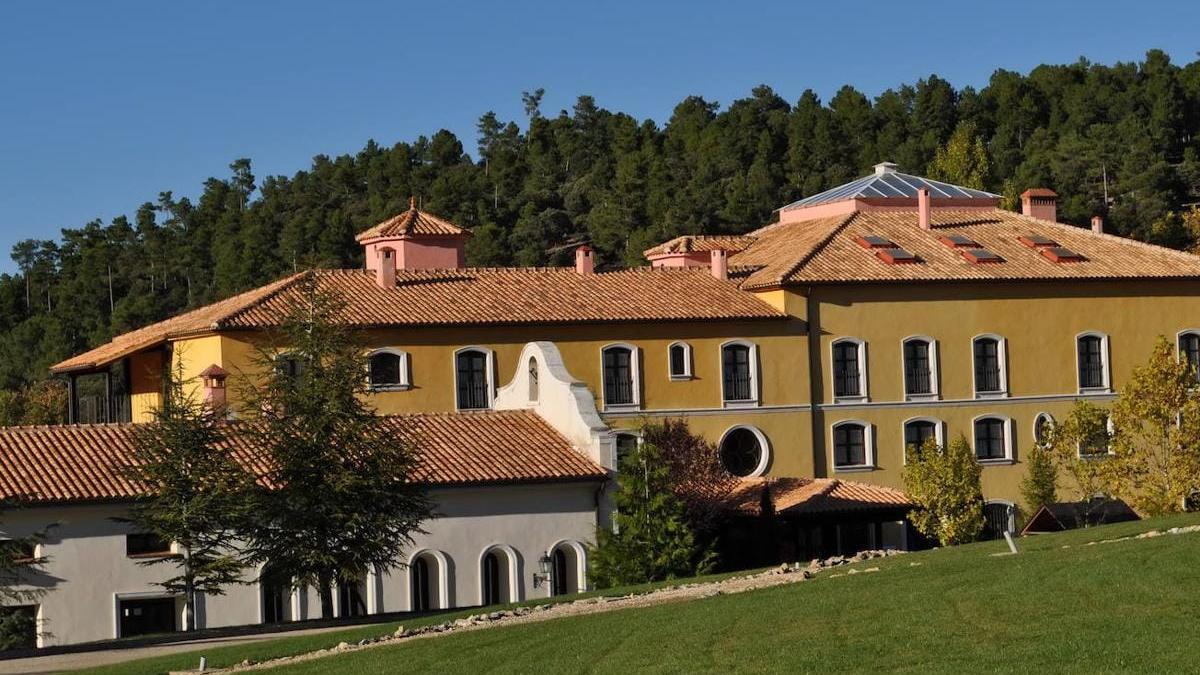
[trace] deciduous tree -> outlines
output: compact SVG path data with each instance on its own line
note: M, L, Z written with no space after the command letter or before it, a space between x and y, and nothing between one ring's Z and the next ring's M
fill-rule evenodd
M931 440L921 447L912 449L902 473L906 493L915 506L909 517L914 526L924 535L935 538L944 546L976 541L984 528L983 503L980 466L966 439L961 436L945 448Z

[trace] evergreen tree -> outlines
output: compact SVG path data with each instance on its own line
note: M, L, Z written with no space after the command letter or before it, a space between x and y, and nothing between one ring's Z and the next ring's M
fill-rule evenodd
M971 542L978 538L984 527L981 469L973 451L965 438L960 436L947 447L939 446L932 440L922 447L913 449L904 468L903 477L906 493L915 506L908 517L918 531L927 536L935 538L944 546Z
M413 479L419 465L418 448L398 438L394 424L366 403L366 361L352 331L334 320L344 303L341 298L318 288L312 272L300 281L298 298L280 329L277 346L263 349L258 362L263 378L245 378L243 396L247 421L241 431L268 467L254 505L254 515L245 531L248 561L270 565L278 576L298 586L315 586L320 594L322 617L333 616L333 585L340 580L358 581L373 567L385 572L399 565L402 552L432 513L432 503Z
M162 404L155 409L152 423L136 426L132 460L125 473L146 495L134 503L126 520L141 532L149 533L178 547L178 555L141 561L142 566L168 565L175 568L171 576L158 584L169 592L183 595L186 631L196 629L195 608L198 594L223 595L229 585L242 582L243 562L237 548L238 533L250 515L250 499L254 478L232 455L222 425L224 410L215 410L197 398L179 368L167 380Z
M712 547L701 545L688 522L685 504L676 494L669 467L661 449L651 443L643 442L622 457L618 469L618 487L616 497L615 527L610 529L602 527L597 530L596 543L590 552L592 582L601 588L703 574L710 571L716 559Z

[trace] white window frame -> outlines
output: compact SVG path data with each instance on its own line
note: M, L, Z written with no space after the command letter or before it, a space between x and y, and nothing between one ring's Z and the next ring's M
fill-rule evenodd
M1082 441L1076 442L1076 454L1078 459L1083 460L1103 460L1116 454L1112 448L1112 436L1114 435L1115 427L1111 415L1111 410L1104 410L1105 418L1105 430L1108 436L1107 452L1103 454L1095 453L1083 453Z
M1108 335L1098 331L1084 331L1075 336L1075 370L1077 390L1079 394L1111 393L1112 389L1111 383L1110 344ZM1085 337L1098 337L1101 341L1101 354L1103 374L1103 385L1099 387L1091 387L1085 388L1080 386L1079 357L1079 346L1080 340Z
M478 345L468 345L457 349L452 353L451 366L453 375L454 389L452 394L456 411L463 411L493 409L495 396L495 358L493 349ZM477 408L463 409L459 407L458 391L459 387L459 373L457 367L457 355L467 351L479 351L485 353L485 374L487 378L487 408Z
M847 473L873 471L877 469L877 455L875 445L874 425L863 419L844 419L831 424L829 428L829 465L835 473ZM839 427L852 424L862 426L864 430L864 455L865 464L857 465L838 466L836 462L835 441L836 431Z
M723 454L722 449L724 443L727 437L736 430L744 429L750 431L757 439L760 446L761 454L759 462L753 471L743 478L749 478L762 476L770 465L772 453L770 444L765 434L755 426L743 424L728 427L722 434L717 444L717 451L719 456Z
M599 366L600 370L600 384L599 391L605 412L631 411L640 409L642 404L641 391L641 353L639 348L633 344L622 342L617 342L604 345L600 350ZM630 351L630 360L632 395L632 402L628 404L610 404L605 395L605 384L604 355L608 350L622 348Z
M934 401L940 399L940 378L938 352L938 342L930 336L924 335L911 335L901 340L901 384L905 401ZM905 349L909 341L923 341L928 344L929 354L930 380L930 394L911 394L907 392L905 353Z
M906 431L907 427L910 423L921 422L927 422L935 424L935 440L939 446L945 447L946 426L944 422L937 418L926 416L915 416L903 420L901 424L901 454L904 464L907 465L907 452Z
M998 413L986 413L974 417L971 421L971 430L970 443L977 462L984 466L1015 464L1014 439L1014 423L1012 418ZM976 423L986 419L997 419L1003 422L1005 456L1001 458L987 459L979 459L977 452Z
M1200 337L1200 329L1192 328L1187 328L1177 332L1175 336L1175 353L1177 362L1182 362L1184 359L1181 342L1182 338L1186 335L1195 335Z
M975 399L992 399L1007 398L1009 394L1009 378L1007 358L1007 340L1003 336L992 333L984 333L973 336L971 340L970 359L970 364L972 379L972 390ZM1000 371L1000 390L993 392L979 392L976 377L975 351L974 347L977 341L982 339L993 339L997 341L997 353Z
M847 336L837 338L831 341L829 346L830 366L829 370L830 376L829 382L831 399L834 404L843 403L861 403L869 401L868 354L867 343L861 339L854 337ZM837 345L842 343L852 343L858 347L859 369L859 384L860 394L856 396L836 396L835 355L834 353Z
M623 436L634 438L636 447L640 447L643 441L642 433L627 429L619 428L613 430L613 440L611 454L611 465L614 471L618 473L620 469L619 464L620 459L619 454L619 438Z
M761 396L759 389L759 364L758 347L756 343L743 339L732 339L721 343L717 351L719 380L718 384L723 407L728 408L745 408L756 407L760 406ZM745 346L749 348L750 382L751 398L747 400L729 400L725 398L724 381L724 365L723 352L726 347L735 345Z
M427 555L432 558L437 568L436 575L438 586L436 596L436 600L431 596L431 604L437 605L428 609L450 609L450 557L441 550L428 548L420 548L406 557L404 586L407 590L408 600L408 611L414 611L413 606L411 569L414 562L423 555Z
M689 343L682 341L674 341L669 344L667 348L667 354L668 376L670 381L677 381L690 380L693 378L692 357L692 348ZM671 352L676 346L684 348L684 372L680 374L672 373L672 365Z
M1037 433L1038 421L1044 417L1048 420L1050 430L1053 431L1057 425L1057 421L1053 415L1045 411L1041 411L1036 414L1031 427L1031 431L1034 445L1045 449L1047 446L1042 445Z
M370 390L374 392L403 391L411 388L409 365L409 356L407 352L389 347L385 347L371 350L367 355L367 375ZM400 361L399 367L400 383L394 384L376 385L370 381L370 359L379 354L391 354L399 357Z
M522 598L522 588L518 571L518 563L519 557L515 549L510 545L499 543L492 543L484 548L479 555L477 567L479 575L477 593L477 601L479 606L485 606L484 587L484 560L488 554L498 552L506 558L505 565L507 569L503 571L508 583L508 598L502 598L501 604L520 602Z

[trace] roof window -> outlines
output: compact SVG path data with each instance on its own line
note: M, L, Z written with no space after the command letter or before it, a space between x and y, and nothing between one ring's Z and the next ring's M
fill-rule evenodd
M1051 247L1057 247L1060 245L1055 241L1043 236L1030 234L1019 237L1019 241L1027 247L1037 249Z
M856 237L856 242L865 249L888 249L897 248L895 244L890 240L883 237L871 235L865 235Z
M952 248L976 248L980 247L979 243L972 239L963 235L952 234L939 236L939 240L945 245Z
M970 262L975 264L994 263L999 263L1004 262L1004 259L995 253L983 248L969 248L961 251L963 258Z
M876 250L876 257L888 264L910 264L919 262L919 259L913 254L905 249L894 246L890 248L881 248Z
M1056 263L1073 262L1079 262L1087 260L1084 256L1070 249L1059 246L1040 248L1042 256L1051 261Z

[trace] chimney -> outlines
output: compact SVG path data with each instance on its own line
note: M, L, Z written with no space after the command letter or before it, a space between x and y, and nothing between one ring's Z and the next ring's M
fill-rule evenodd
M591 248L585 244L580 246L576 249L575 266L576 272L581 275L589 275L594 273L594 261L593 252Z
M228 373L218 365L212 364L200 373L202 383L204 403L218 419L225 419L227 402L226 391L226 380Z
M1093 233L1098 234L1104 234L1104 222L1102 216L1096 215L1091 218L1091 229Z
M720 249L715 249L711 251L710 264L710 268L712 276L717 279L723 281L728 279L728 270L727 251Z
M918 189L917 193L918 197L918 208L920 228L924 230L931 230L931 202L929 189L923 187Z
M1057 222L1056 209L1057 194L1053 191L1045 188L1031 188L1021 194L1022 210L1023 215L1053 222Z
M376 282L379 287L386 289L396 288L396 251L388 246L377 249L378 259L376 269Z

